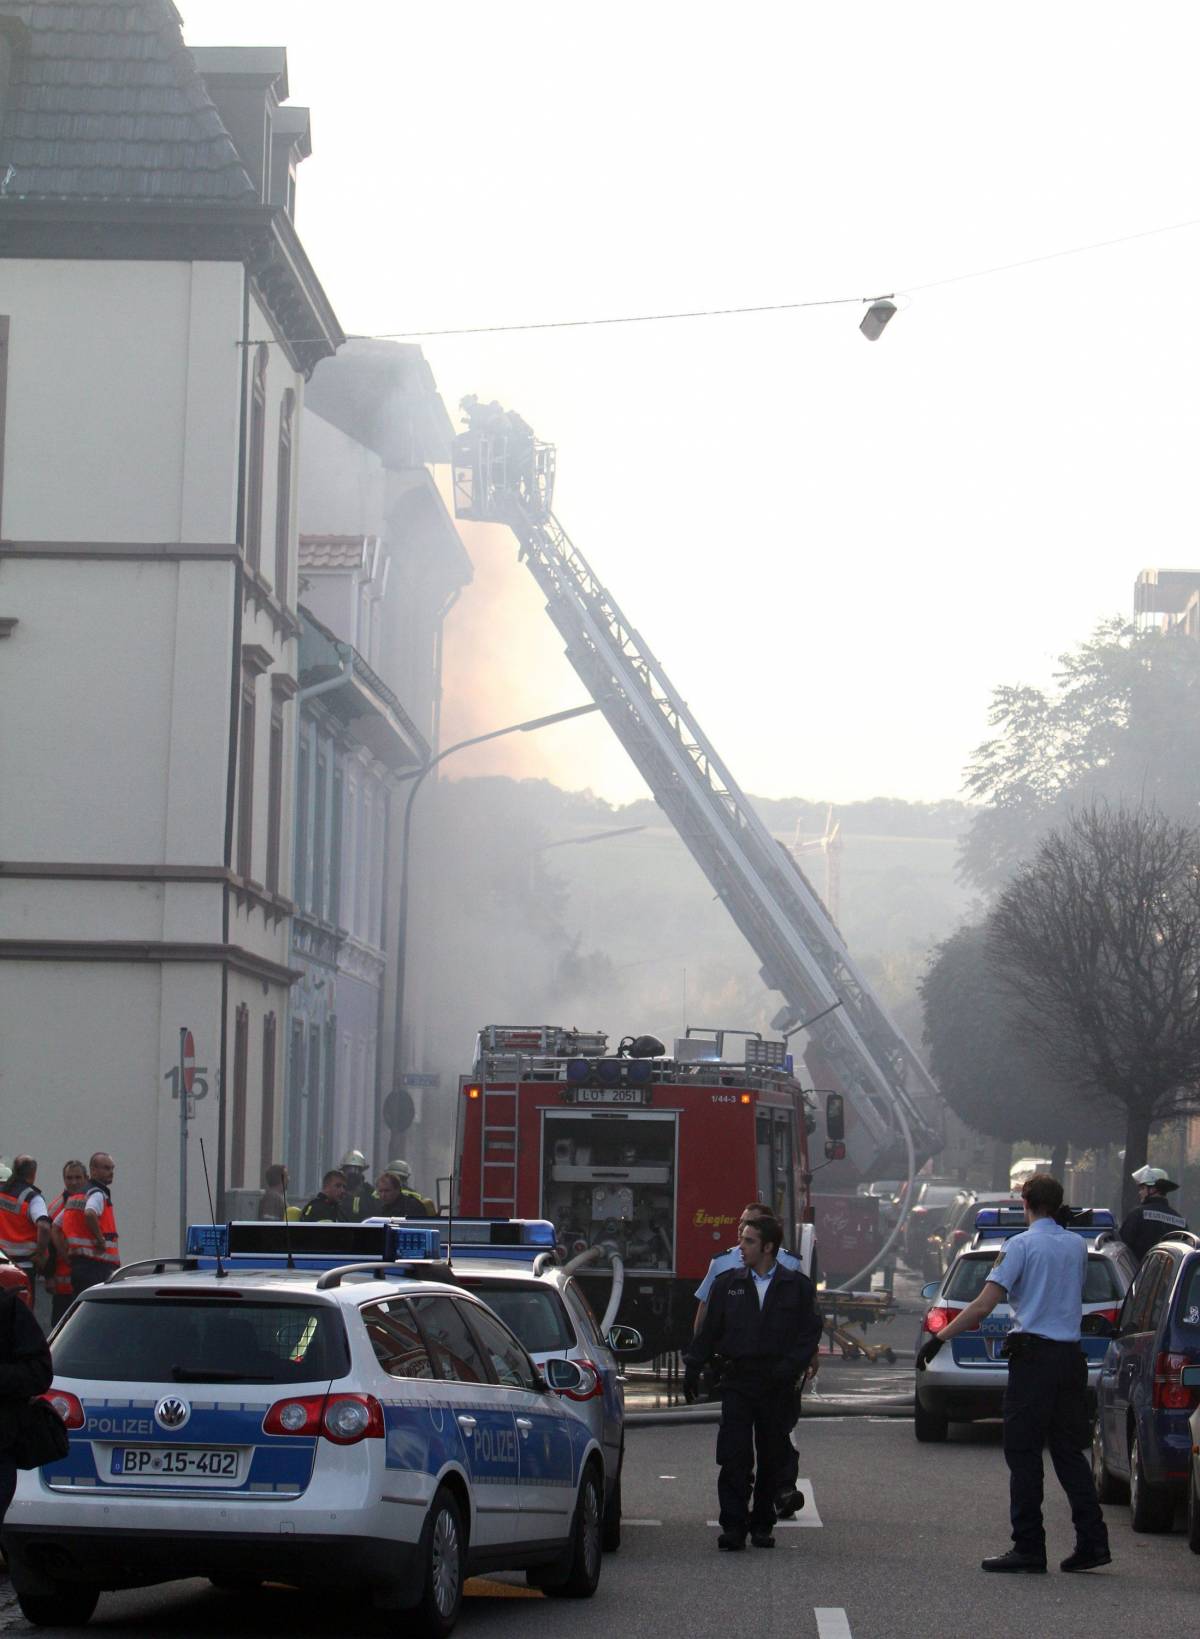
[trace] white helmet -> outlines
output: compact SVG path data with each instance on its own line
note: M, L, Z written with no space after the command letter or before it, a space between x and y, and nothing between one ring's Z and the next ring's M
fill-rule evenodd
M411 1169L407 1161L400 1157L389 1162L386 1170L395 1175L406 1185L411 1175Z
M343 1169L354 1169L365 1172L367 1165L366 1157L360 1150L351 1149L343 1156L339 1166Z
M1177 1189L1179 1185L1170 1180L1166 1171L1160 1168L1146 1165L1131 1173L1131 1177L1136 1183L1152 1188L1157 1187L1164 1193Z

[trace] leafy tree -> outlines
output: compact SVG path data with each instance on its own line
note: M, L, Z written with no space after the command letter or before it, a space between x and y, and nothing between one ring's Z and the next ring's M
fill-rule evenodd
M997 889L1036 848L1041 839L1073 809L1098 800L1152 804L1168 815L1185 820L1195 817L1200 788L1200 644L1180 632L1140 631L1117 618L1102 624L1088 642L1060 659L1052 690L1009 684L995 690L988 719L997 733L975 751L964 781L972 798L986 805L974 818L960 851L960 872L983 889Z
M1016 1017L1013 1001L989 952L986 924L965 926L937 946L919 989L924 1008L924 1035L931 1070L949 1107L973 1129L1006 1142L1029 1140L1061 1151L1069 1143L1094 1143L1098 1140L1096 1108L1048 1064Z
M1016 1002L1016 1014L1063 1081L1083 1091L1094 1089L1099 1107L1120 1113L1124 1120L1126 1206L1134 1193L1128 1174L1146 1161L1151 1124L1200 1106L1200 831L1148 808L1111 808L1099 802L1083 810L1043 840L1035 856L1004 889L987 920L987 952Z

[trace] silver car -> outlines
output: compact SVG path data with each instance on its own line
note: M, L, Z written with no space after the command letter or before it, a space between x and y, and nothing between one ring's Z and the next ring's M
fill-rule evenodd
M617 1326L602 1340L597 1319L578 1280L542 1257L535 1264L506 1262L498 1246L494 1257L462 1259L454 1265L454 1280L489 1305L523 1344L537 1365L565 1357L581 1368L584 1380L576 1387L560 1390L586 1422L603 1449L606 1478L603 1546L608 1552L620 1547L621 1477L624 1447L624 1384L616 1355L638 1352L643 1338L633 1326Z

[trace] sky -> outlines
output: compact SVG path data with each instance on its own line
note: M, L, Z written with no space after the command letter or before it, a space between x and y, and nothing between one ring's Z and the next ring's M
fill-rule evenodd
M1056 657L1130 604L1139 569L1200 565L1196 543L1197 329L1200 8L1184 4L1034 3L819 6L810 4L527 0L178 0L189 44L287 45L292 101L312 107L313 153L300 170L296 221L309 254L347 332L402 333L854 298L854 302L761 314L422 339L448 409L469 391L517 408L559 451L555 513L655 653L746 792L846 802L881 795L927 801L956 796L997 684L1050 681ZM468 534L477 577L450 618L444 741L584 700L511 538L493 527ZM455 772L542 775L620 803L645 791L604 722L592 717L456 758ZM895 292L900 311L877 343L860 335L861 298Z

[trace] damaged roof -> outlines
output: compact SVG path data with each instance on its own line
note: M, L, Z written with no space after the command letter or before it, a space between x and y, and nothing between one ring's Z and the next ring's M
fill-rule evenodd
M168 202L257 203L258 194L183 42L180 16L171 0L0 0L0 33L9 49L7 83L0 75L0 192L9 197L71 199L130 199Z

